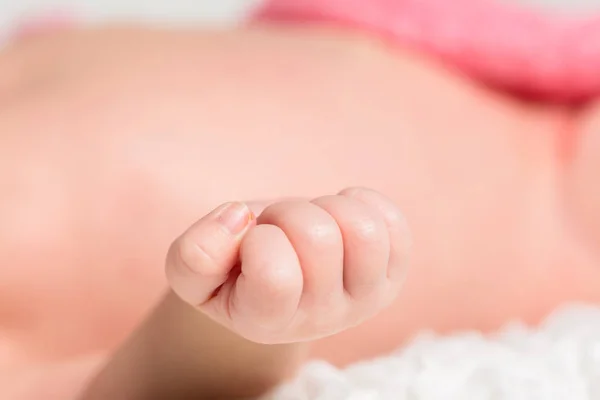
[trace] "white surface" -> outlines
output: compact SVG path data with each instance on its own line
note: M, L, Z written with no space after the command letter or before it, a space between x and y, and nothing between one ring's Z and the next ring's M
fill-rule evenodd
M63 10L72 11L85 18L94 21L109 20L136 20L185 23L228 23L241 17L251 7L257 4L259 0L0 0L0 25L4 27L10 26L11 22L21 18L25 15L46 11Z
M298 380L274 395L271 399L282 400L566 400L600 400L600 309L578 306L556 313L539 330L533 331L517 325L508 328L494 337L485 337L477 333L464 334L440 339L430 335L422 336L406 349L391 356L374 361L353 366L343 372L323 363L314 363L307 366Z
M61 9L72 10L94 21L110 19L142 20L151 21L186 23L227 23L237 20L251 7L261 0L0 0L0 27L8 27L10 23L26 14L49 10ZM498 0L554 10L582 12L588 12L593 9L600 9L600 0Z
M576 15L586 14L600 9L600 0L503 0L505 1L529 6L567 14L578 14Z

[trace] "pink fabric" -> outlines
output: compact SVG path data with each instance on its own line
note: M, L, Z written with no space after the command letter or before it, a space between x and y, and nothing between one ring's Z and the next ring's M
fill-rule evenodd
M447 63L488 84L499 86L527 95L554 101L576 101L600 94L600 15L592 18L570 18L556 14L545 14L534 10L511 6L490 0L273 0L256 13L256 19L281 20L290 20L299 22L328 21L369 30L393 39L400 44L413 47L439 57Z
M27 16L17 23L11 34L11 39L16 40L25 39L29 37L70 28L76 25L77 18L73 15L64 11L55 10Z

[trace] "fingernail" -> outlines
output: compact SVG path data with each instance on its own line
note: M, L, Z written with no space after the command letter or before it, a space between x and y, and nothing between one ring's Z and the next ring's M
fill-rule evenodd
M233 235L237 235L243 232L249 224L254 218L253 214L246 204L238 202L233 203L229 203L223 206L219 211L217 215L218 221Z

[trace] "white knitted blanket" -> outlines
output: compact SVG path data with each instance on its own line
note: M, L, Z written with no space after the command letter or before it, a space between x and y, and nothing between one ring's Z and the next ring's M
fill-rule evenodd
M305 367L296 381L278 390L268 399L287 400L476 400L600 400L600 308L578 305L559 310L537 329L531 329L519 324L510 325L497 334L488 336L475 332L440 337L430 334L423 334L406 347L386 357L354 365L344 370L339 370L323 362L313 362Z

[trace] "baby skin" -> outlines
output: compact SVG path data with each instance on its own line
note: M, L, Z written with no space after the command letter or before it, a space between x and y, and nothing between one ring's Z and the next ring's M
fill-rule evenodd
M310 201L293 200L272 203L263 210L253 211L244 203L229 203L219 207L196 223L173 243L167 258L167 275L174 291L183 302L171 294L89 388L85 399L237 398L260 395L292 375L308 354L307 343L361 324L394 300L406 276L410 239L404 217L391 201L378 193L367 189L353 188L332 196L319 197Z
M492 330L515 318L534 324L558 306L573 301L600 302L600 193L597 186L600 145L599 111L595 101L580 107L527 103L481 87L412 52L383 43L371 34L321 25L259 24L230 32L213 32L112 27L29 36L0 53L0 253L4 258L0 281L0 398L13 400L72 399L99 369L103 370L84 392L88 399L120 399L233 397L261 393L292 375L306 358L322 358L339 366L392 351L423 328L444 332L466 329ZM220 227L227 213L219 203L276 198L274 204L233 203L239 217L247 204L257 217ZM208 214L172 245L167 268L172 290L165 296L164 260L171 242L203 214ZM371 187L308 201L277 200L289 196L307 199L355 186ZM404 215L411 232L410 271L401 289L410 240L399 213Z

